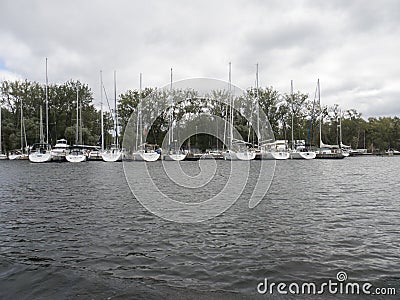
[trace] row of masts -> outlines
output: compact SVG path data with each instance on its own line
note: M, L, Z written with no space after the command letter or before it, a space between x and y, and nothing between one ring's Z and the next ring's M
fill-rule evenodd
M233 129L234 119L234 97L232 97L232 65L229 61L229 71L228 100L225 114L226 118L225 127L230 124L229 129L224 129L224 145L226 145L226 135L228 135L228 148L231 149L234 142L234 133ZM144 147L143 136L142 104L142 73L140 73L139 82L139 97L137 115L136 142L136 149ZM259 66L257 62L256 67L256 74L255 79L257 104L256 105L256 118L257 146L261 146L259 99ZM114 144L119 148L118 119L116 84L116 73L114 70L114 132L115 130L114 139ZM104 151L104 129L103 92L104 86L102 76L102 71L100 71L100 81L101 85L100 89L101 91L100 95L101 117L101 150ZM173 110L169 115L169 119L168 144L171 145L175 143L174 130L174 121ZM293 105L294 101L293 86L293 81L291 81L292 114L292 124L291 128L292 134L292 147L294 147L294 126ZM170 101L169 105L173 106L173 91L172 87L173 83L173 70L171 67L170 72ZM78 91L77 94L77 115L79 117L78 106ZM78 129L79 125L77 116L77 136L78 138Z
M226 144L226 134L228 131L228 141L229 149L233 147L234 137L233 127L234 121L234 97L232 97L232 65L229 61L229 71L228 102L226 106L226 111L225 115L229 124L230 122L229 130L224 129L224 144ZM44 140L43 127L43 123L40 121L40 143L49 143L48 87L48 60L46 57L46 84L45 88L46 104L46 137ZM82 104L79 106L79 87L77 84L76 107L76 135L75 140L76 144L82 144ZM256 63L256 79L255 77L257 105L256 106L256 119L257 145L260 146L261 142L260 126L259 99L259 65ZM143 137L141 133L143 132L143 127L141 110L142 94L142 75L140 72L140 79L138 112L137 135L141 139L135 143L138 149L138 142L143 146ZM114 145L119 146L119 135L118 131L119 127L118 120L117 97L116 86L116 73L114 70L114 140ZM100 98L101 114L101 150L104 151L104 123L103 100L103 91L104 87L102 75L102 71L100 71L100 80L101 88ZM294 150L294 106L293 81L291 81L291 98L292 102L291 131L292 150ZM174 143L174 120L173 112L171 112L169 122L170 127L168 139L170 145ZM24 144L25 129L23 119L22 98L20 106L21 129L21 149L23 152ZM170 88L171 106L173 105L172 100L172 91L173 76L171 67L170 78ZM320 146L322 146L322 126L320 121ZM320 89L318 80L317 86L319 103L320 101ZM42 107L40 107L40 120L42 120ZM342 143L340 135L340 144ZM227 126L225 122L225 127Z

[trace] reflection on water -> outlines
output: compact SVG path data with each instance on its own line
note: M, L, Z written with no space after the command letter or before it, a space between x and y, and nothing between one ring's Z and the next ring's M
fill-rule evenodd
M370 281L378 285L400 287L400 209L399 196L400 160L396 157L371 157L367 158L349 158L342 160L285 161L277 163L275 177L269 192L256 208L250 210L247 203L253 189L248 185L236 203L220 216L199 224L179 224L163 220L146 211L131 193L125 179L121 164L90 162L82 164L31 164L27 162L5 161L0 163L0 298L74 297L78 294L84 298L129 297L139 299L180 298L234 298L239 295L257 296L256 285L266 277L272 281L321 281L335 278L337 271L344 270L353 281ZM167 193L174 194L163 182L160 176L160 183ZM217 163L217 172L224 169L224 160ZM187 162L194 171L196 162ZM253 161L252 168L259 162Z

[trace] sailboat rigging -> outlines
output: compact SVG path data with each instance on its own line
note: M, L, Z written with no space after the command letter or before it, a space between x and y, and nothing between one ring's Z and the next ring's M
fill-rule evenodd
M142 73L140 73L139 96L139 100L137 108L137 115L136 138L136 151L133 155L133 160L152 162L158 160L160 157L160 153L156 152L156 145L151 145L146 143L146 141L143 141L143 137L144 133L143 129L142 100Z
M313 151L308 150L306 146L303 141L301 144L294 140L294 101L293 84L293 80L291 80L291 111L292 109L291 118L291 143L290 158L293 159L313 159L316 157L316 153Z
M255 159L256 152L248 149L249 144L242 140L234 139L234 97L232 96L231 67L231 62L229 62L229 75L228 96L227 107L226 111L228 112L228 106L229 108L229 114L226 115L227 120L225 121L229 123L225 128L228 127L228 148L223 154L223 158L226 160L242 160L246 161Z
M45 88L46 106L46 141L44 141L43 132L42 112L42 108L40 106L40 142L34 144L29 155L29 160L32 162L39 163L48 162L52 160L51 151L51 146L49 143L49 136L48 131L49 133L48 123L49 125L48 118L48 87L47 64L47 57L46 59L46 84Z
M341 159L345 157L343 154L342 150L340 149L339 145L334 145L324 144L322 140L322 127L323 115L321 107L320 87L320 83L319 78L317 82L318 98L320 112L319 133L319 149L317 149L316 154L316 158L323 159Z
M118 115L117 106L116 79L116 71L114 71L114 124L114 144L111 145L110 148L102 152L102 157L103 161L109 162L113 162L122 161L123 157L123 152L120 148L119 144L118 131Z
M289 158L289 154L287 148L286 141L274 141L273 136L271 139L263 140L262 139L260 131L260 125L261 121L259 115L260 100L259 93L259 84L258 80L259 76L258 63L256 66L256 88L257 94L256 92L257 100L257 121L258 143L258 149L259 153L258 154L257 159L266 160L285 160ZM263 137L264 139L267 137Z
M168 150L166 155L164 155L164 160L182 161L186 158L187 154L183 152L180 148L180 146L177 139L175 139L174 132L175 123L174 116L173 90L172 87L172 69L171 67L170 78L170 93L169 98L170 102L169 104L171 108L170 109L169 123L168 140Z
M65 156L66 160L69 162L75 162L73 163L83 162L87 160L87 154L82 144L82 119L81 106L79 103L79 85L77 82L77 96L76 103L77 101L76 114L77 121L76 124L76 144L71 147L70 148L70 153Z

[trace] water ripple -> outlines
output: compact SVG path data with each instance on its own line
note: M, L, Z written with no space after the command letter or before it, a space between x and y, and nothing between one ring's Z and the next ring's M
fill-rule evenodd
M220 216L205 223L182 225L161 220L148 212L135 200L125 182L121 165L92 162L85 164L49 164L39 165L5 162L8 166L0 173L0 251L3 262L0 266L0 276L4 285L18 282L23 296L31 295L30 287L21 283L25 280L35 285L35 295L50 294L54 289L48 276L52 272L71 283L86 277L79 292L97 282L100 295L109 295L105 287L111 282L123 290L134 281L147 298L159 298L160 294L152 287L157 286L172 298L170 291L181 288L190 289L196 296L198 291L227 291L254 296L257 283L266 277L273 281L297 281L334 279L338 270L345 270L352 280L379 282L399 282L400 266L400 207L398 198L400 187L397 183L400 173L397 158L372 158L351 158L340 161L279 162L271 189L259 206L251 210L247 207L252 188L247 187L236 204ZM171 195L178 192L183 199L187 196L184 192L173 190L166 182L162 182L162 188ZM68 286L59 286L59 294L70 295ZM227 179L220 174L221 184ZM218 179L209 186L217 187ZM39 287L40 279L47 283Z

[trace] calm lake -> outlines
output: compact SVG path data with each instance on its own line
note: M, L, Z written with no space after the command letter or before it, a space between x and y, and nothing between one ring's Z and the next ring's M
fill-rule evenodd
M337 279L337 272L346 272L349 282L369 282L375 287L394 287L399 298L400 289L400 157L351 157L341 160L277 161L274 178L269 191L259 205L252 210L248 206L252 188L246 187L237 201L224 213L210 220L193 224L183 224L165 220L148 212L134 197L126 181L122 163L87 162L78 164L64 163L33 164L26 161L0 161L0 299L7 299L267 299L271 296L258 294L257 285L266 278L271 282L315 282L319 284ZM275 290L274 299L349 299L350 295L278 295ZM210 182L202 192L197 191L192 197L196 198L219 189L217 182ZM157 177L165 193L177 194L162 175ZM217 161L216 166L222 179L228 162ZM181 162L187 170L196 169L198 162ZM153 168L162 168L161 162L155 162ZM376 296L372 299L387 299L391 297ZM255 168L260 161L252 161L251 165Z

